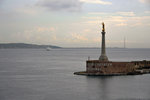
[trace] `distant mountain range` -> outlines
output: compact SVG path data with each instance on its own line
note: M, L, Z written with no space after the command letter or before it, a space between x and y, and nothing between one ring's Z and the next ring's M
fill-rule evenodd
M55 48L62 48L58 46L48 45L41 45L33 44L19 43L0 43L0 49L1 49L5 48L3 49L7 48L5 49L10 48L48 48L46 47Z

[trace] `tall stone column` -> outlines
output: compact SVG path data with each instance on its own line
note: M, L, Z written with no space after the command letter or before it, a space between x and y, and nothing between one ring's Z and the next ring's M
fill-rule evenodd
M99 58L100 61L108 61L108 59L106 55L105 44L105 26L103 22L102 25L102 33L101 31L102 35L102 39L101 52L101 56Z

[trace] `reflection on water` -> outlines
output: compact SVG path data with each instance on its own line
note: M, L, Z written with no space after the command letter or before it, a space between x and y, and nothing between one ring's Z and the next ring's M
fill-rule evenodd
M150 91L149 82L148 84L150 77L150 75L146 74L148 75L130 76L109 76L101 77L87 76L87 86L89 91L92 91L88 94L93 94L94 98L94 100L102 99L103 100L149 100L150 98L150 94L149 96ZM99 93L99 95L96 94Z
M150 99L150 74L131 76L109 76L105 77L83 76L73 75L74 72L79 71L85 70L85 62L88 56L90 55L92 59L98 59L100 50L98 49L58 49L48 52L44 50L40 49L4 49L0 51L0 100L142 100L146 100ZM131 60L150 59L150 49L128 49L124 50L116 49L108 49L108 55L111 60L119 60L126 61Z

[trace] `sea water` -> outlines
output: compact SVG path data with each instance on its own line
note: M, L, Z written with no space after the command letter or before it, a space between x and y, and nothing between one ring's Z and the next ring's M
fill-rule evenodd
M73 73L77 71L84 71L86 66L86 61L89 56L91 60L98 59L100 55L100 49L96 48L90 49L92 48L83 48L85 49L77 48L65 48L61 49L52 49L51 51L47 51L44 49L0 49L0 100L150 100L150 74L129 76L109 76L105 77L97 76L98 77L86 76L74 75ZM150 60L150 49L128 49L112 48L108 48L107 51L107 55L110 61L133 61L146 60Z

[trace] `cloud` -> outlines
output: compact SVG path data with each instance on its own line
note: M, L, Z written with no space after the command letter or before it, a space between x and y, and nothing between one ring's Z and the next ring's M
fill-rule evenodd
M150 24L149 25L150 16L145 15L141 16L136 15L134 12L123 12L109 13L104 15L105 14L101 13L96 13L97 12L93 13L89 13L90 16L86 16L84 18L84 16L82 17L84 21L82 22L90 25L95 25L93 24L97 25L97 24L102 22L103 20L105 23L109 23L106 25L111 25L119 27L122 26L134 27L139 26L149 26ZM145 11L144 13L149 14L149 11ZM97 17L94 16L97 15ZM102 17L101 17L102 15L104 16Z
M29 7L23 7L18 9L17 7L15 10L16 13L21 14L36 15L34 14L37 14L39 12L41 12L36 10L36 9Z
M150 14L150 11L144 11L145 14Z
M57 11L70 11L74 12L79 11L81 10L82 2L81 2L78 0L39 0L37 4L39 6L47 8L48 10Z
M22 32L18 32L14 34L13 33L13 37L12 35L11 37L16 39L18 43L19 42L24 42L35 43L44 44L48 44L52 42L55 42L57 38L55 33L56 29L53 27L41 27L37 26L39 27L34 27L30 29L26 30L25 30Z
M108 13L102 12L90 12L87 14L94 15L102 15L103 13L103 15Z
M150 0L138 0L142 3L149 3L150 5Z
M134 12L116 12L120 15L125 16L135 16Z
M88 38L80 34L74 33L71 34L71 35L74 40L74 41L79 42L84 41L88 41Z
M106 17L103 18L99 17L98 18L96 17L88 17L90 18L86 17L86 20L88 20L84 23L91 24L99 24L103 21L107 23L112 23L117 26L125 26L126 25L125 22L127 21L126 17L120 16L110 16ZM83 16L82 18L84 18ZM92 20L92 18L93 18L93 19ZM101 22L100 23L100 21L101 21Z
M45 8L52 11L63 11L76 12L81 11L82 7L82 6L84 3L97 4L106 5L110 5L113 3L109 2L100 0L39 0L37 4L37 5Z
M54 32L55 30L55 28L53 27L37 27L36 30L38 32Z
M135 17L137 16L130 17L132 16L127 17L117 16L111 16L103 18L103 20L104 22L114 26L120 26L118 27L123 26L129 26L130 27L141 26L145 25L143 26L148 26L149 24L150 16L139 16ZM100 23L100 20L103 21L100 19L93 19L92 21L90 17L89 20L86 18L88 20L83 23L89 24L92 25L90 24L95 24Z
M139 2L144 4L148 6L149 8L150 6L150 0L139 0Z
M113 3L109 2L100 0L80 0L81 2L88 3L98 4L107 5L111 5Z
M127 26L127 24L125 23L118 23L120 24L116 24L116 26Z

